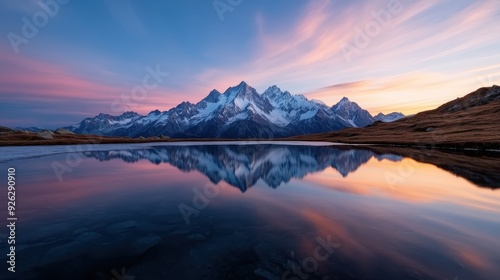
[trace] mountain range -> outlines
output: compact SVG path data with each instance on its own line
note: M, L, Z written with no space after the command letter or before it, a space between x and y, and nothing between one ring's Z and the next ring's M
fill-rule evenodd
M481 88L460 98L448 102L435 109L426 111L389 123L377 122L361 129L354 129L350 128L340 131L293 137L294 140L327 141L355 144L367 144L438 147L450 147L464 149L500 150L500 125L498 121L500 114L500 86L494 86Z
M228 88L224 93L213 90L203 99L197 103L183 102L174 108L167 111L155 110L144 116L134 112L126 112L118 117L107 114L100 114L92 118L88 118L77 124L64 128L78 134L88 134L110 136L140 137L167 136L174 138L278 138L317 133L336 131L346 128L359 127L365 127L377 121L388 122L395 121L404 117L401 113L380 114L373 116L354 102L345 97L331 108L321 101L308 99L303 95L294 95L275 86L270 87L261 94L245 82L241 82L238 86Z

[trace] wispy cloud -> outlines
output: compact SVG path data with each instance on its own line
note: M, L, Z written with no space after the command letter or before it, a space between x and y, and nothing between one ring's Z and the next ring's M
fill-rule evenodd
M342 52L342 46L356 35L356 28L364 28L365 24L375 19L373 15L385 11L388 1L355 2L347 4L336 1L310 1L299 20L291 23L289 28L279 33L266 33L266 25L273 25L272 20L260 14L256 15L255 23L258 29L259 48L247 64L236 69L221 69L215 68L202 72L199 79L223 86L228 82L246 79L262 88L276 83L293 92L306 93L309 97L322 99L331 105L344 95L373 110L386 111L395 110L412 113L431 108L459 95L463 95L477 88L477 73L467 73L470 68L479 65L488 66L488 62L481 61L477 56L484 47L495 45L500 47L500 40L492 27L499 21L497 4L493 1L460 1L456 12L440 18L441 11L450 5L444 1L419 1L401 0L402 12L392 16L391 21L352 62L347 62ZM450 63L459 64L463 62L461 67L450 69ZM349 81L359 81L351 85Z
M10 53L4 50L0 49L0 60L3 66L0 69L0 91L3 95L10 94L23 94L34 99L59 98L86 99L106 100L111 95L117 93L124 89L102 84L81 78L71 72L71 70L60 66L29 58L20 55L14 56Z
M400 111L407 114L429 109L483 86L500 83L499 55L500 43L496 28L500 23L500 15L497 0L418 1L414 0L399 0L402 12L392 15L376 35L370 36L369 43L347 61L343 48L346 44L355 42L358 32L377 22L377 16L388 12L388 0L358 1L325 0L292 2L279 0L274 4L248 3L238 11L241 20L226 21L222 24L212 14L186 6L178 7L177 12L166 16L161 12L171 12L172 5L149 5L128 1L117 6L110 1L92 7L105 10L95 14L91 8L84 9L76 2L68 7L67 17L61 17L52 25L55 31L48 29L22 54L13 57L6 43L0 49L0 90L3 103L19 101L21 97L27 102L74 102L90 102L98 105L88 110L90 115L107 108L106 104L129 92L142 77L142 69L153 62L163 64L174 78L172 84L161 86L134 110L145 113L154 109L166 110L183 101L195 102L206 96L211 89L223 90L244 80L261 91L274 84L293 93L302 93L311 98L321 99L331 106L343 96L347 96L372 112ZM10 27L21 28L21 16L30 16L40 8L35 3L21 4L9 1L0 5L16 16L8 14ZM189 21L175 14L187 13L195 20ZM95 24L87 21L90 11L96 18ZM241 34L229 28L231 24L246 32ZM104 41L100 43L91 40L93 33ZM87 39L78 41L79 30ZM115 30L117 21L123 30ZM147 17L138 17L144 13L149 13Z
M134 33L139 34L145 32L144 26L142 22L136 13L131 0L123 0L118 2L111 0L106 0L105 2L111 14L115 20L119 23L127 30Z
M52 126L56 123L61 126L68 125L72 122L87 117L91 117L99 113L121 113L113 111L112 102L124 96L131 96L131 91L134 86L133 82L113 83L105 83L100 80L95 80L79 74L77 69L28 57L21 54L14 56L7 50L0 48L0 95L3 105L8 107L2 110L3 115L16 114L16 119L8 120L2 116L2 121L15 125L27 126L31 125ZM140 113L145 114L156 109L170 108L176 105L183 96L182 92L171 90L161 86L149 93L147 99L136 102L137 106L130 108ZM53 120L53 116L57 116L58 121ZM49 119L51 124L43 123ZM175 95L178 99L170 99ZM25 111L20 114L19 109Z

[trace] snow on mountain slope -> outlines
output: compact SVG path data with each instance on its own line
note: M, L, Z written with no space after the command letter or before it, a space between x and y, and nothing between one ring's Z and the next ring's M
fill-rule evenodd
M315 116L320 109L325 109L328 107L323 104L309 100L304 95L292 95L287 91L284 92L276 86L272 86L265 91L262 95L263 98L267 99L274 108L273 113L275 119L284 126L289 124L295 120L302 120L309 119Z
M107 135L112 135L115 130L132 125L135 121L142 117L142 116L134 112L126 112L119 116L114 116L106 114L100 114L93 118L89 118L85 119L80 123L66 128L76 133L84 134Z
M244 81L238 85L229 88L223 93L216 90L211 91L208 96L195 104L183 102L174 108L164 112L157 110L153 111L145 117L133 112L127 112L119 116L101 114L93 118L86 119L80 123L66 128L76 133L134 137L167 135L173 137L212 138L222 137L227 138L273 138L331 131L342 129L348 127L364 127L377 120L355 103L346 98L330 108L321 101L308 99L302 95L293 95L286 91L282 91L278 86L271 86L261 95ZM390 120L396 119L401 116L394 113L386 116L378 115L379 119Z
M375 121L389 122L393 122L400 119L405 117L405 115L401 113L397 112L393 112L386 115L382 113L377 114L374 118Z
M331 109L332 112L343 120L347 122L348 126L355 127L363 127L373 123L373 118L369 112L363 109L356 103L351 101L346 97L344 97L335 105Z

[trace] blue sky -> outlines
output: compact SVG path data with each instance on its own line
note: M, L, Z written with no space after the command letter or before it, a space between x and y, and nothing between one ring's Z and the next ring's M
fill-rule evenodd
M120 108L133 110L145 114L155 109L167 110L183 101L197 102L215 88L221 91L244 80L261 92L273 84L291 92L322 100L332 106L345 95L372 113L398 111L409 114L432 108L481 87L500 83L500 38L496 27L500 26L499 2L492 0L475 1L469 0L380 0L366 1L300 0L254 1L220 0L154 1L122 0L89 1L63 0L19 1L7 0L0 3L1 33L4 39L0 41L0 125L57 127L72 124L101 112L119 114L115 101L126 104ZM132 103L125 101L148 74L147 67L170 73L142 98ZM22 31L25 17L32 25L38 20L40 26L32 38L25 38ZM43 3L56 10L43 21ZM24 38L24 43L12 43L12 35Z

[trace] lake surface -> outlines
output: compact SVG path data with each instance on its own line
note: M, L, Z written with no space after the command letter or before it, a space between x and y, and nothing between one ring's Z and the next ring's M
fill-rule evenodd
M313 143L277 144L197 143L164 145L100 145L65 147L0 147L0 177L4 191L0 199L1 207L6 208L7 168L16 168L16 274L6 272L7 231L1 230L2 279L328 279L497 279L500 272L500 190L485 187L433 165L423 163L391 153L378 154L370 150Z

